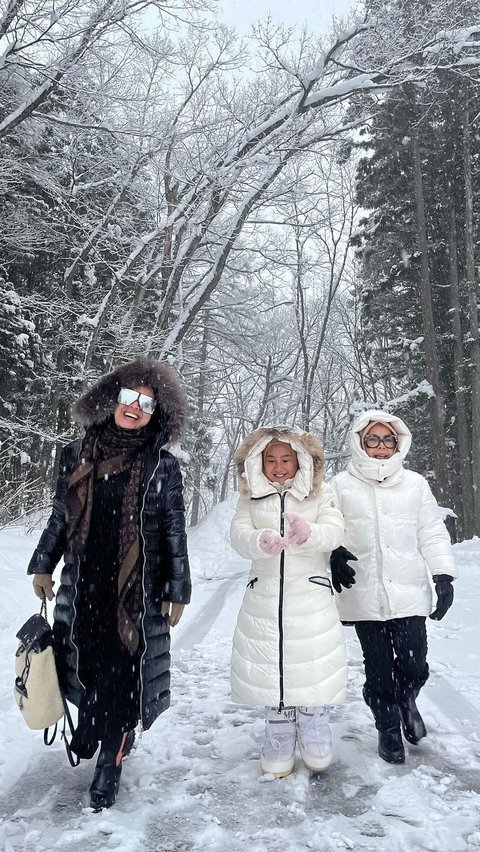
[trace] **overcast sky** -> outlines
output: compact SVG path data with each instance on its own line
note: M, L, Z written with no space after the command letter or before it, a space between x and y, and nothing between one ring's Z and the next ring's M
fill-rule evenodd
M332 16L340 17L359 5L353 0L220 0L219 19L230 26L234 26L241 34L247 34L252 22L265 17L269 12L274 20L290 25L307 23L309 29L324 32L328 31Z

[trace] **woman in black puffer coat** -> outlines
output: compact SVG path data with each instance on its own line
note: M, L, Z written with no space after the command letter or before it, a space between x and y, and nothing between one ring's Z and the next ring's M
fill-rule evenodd
M55 651L60 683L66 698L78 707L78 725L72 740L72 750L81 758L91 758L101 744L90 795L93 809L112 806L119 786L122 756L128 735L139 721L146 730L170 704L170 627L178 623L191 590L186 540L181 476L177 459L163 448L166 443L178 439L186 422L187 400L173 369L163 363L141 358L106 375L74 404L73 415L86 429L84 437L66 446L62 454L52 513L28 567L37 596L53 599L52 572L63 555L64 561L54 612Z

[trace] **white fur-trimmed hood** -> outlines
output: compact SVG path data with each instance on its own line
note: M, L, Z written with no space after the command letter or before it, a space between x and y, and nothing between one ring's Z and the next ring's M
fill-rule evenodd
M234 458L237 467L239 492L245 497L262 497L272 492L276 487L264 476L262 469L262 452L273 439L288 443L297 454L299 468L293 480L290 490L299 500L319 493L324 477L324 457L322 445L318 438L309 433L289 427L261 427L246 437L235 453Z

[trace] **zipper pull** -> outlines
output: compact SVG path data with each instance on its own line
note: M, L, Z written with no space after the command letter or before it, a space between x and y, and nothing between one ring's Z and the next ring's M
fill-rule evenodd
M253 589L255 584L258 580L258 577L254 577L247 585L247 588L249 588Z

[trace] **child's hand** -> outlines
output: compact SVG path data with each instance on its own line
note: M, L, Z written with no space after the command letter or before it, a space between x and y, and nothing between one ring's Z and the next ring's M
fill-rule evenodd
M274 556L279 555L288 545L285 539L275 531L271 530L264 530L259 536L258 541L258 545L263 552L269 555Z
M309 537L311 532L311 528L310 524L294 512L285 512L283 516L289 523L289 528L287 536L287 540L288 544L302 545Z

